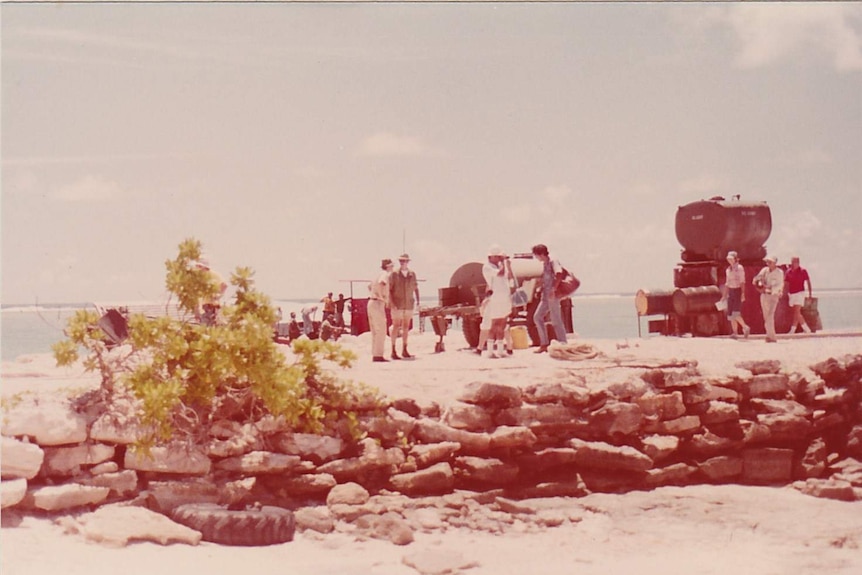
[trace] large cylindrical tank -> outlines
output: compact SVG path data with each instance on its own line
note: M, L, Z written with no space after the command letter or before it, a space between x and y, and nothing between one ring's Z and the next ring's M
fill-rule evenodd
M676 237L684 249L683 261L716 260L723 260L729 250L737 251L741 260L761 259L765 254L764 245L770 234L772 224L770 207L764 202L743 202L736 200L726 201L721 197L689 203L677 209L675 224Z

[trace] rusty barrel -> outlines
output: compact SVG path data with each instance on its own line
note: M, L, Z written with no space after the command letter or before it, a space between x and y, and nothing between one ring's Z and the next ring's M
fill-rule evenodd
M673 304L673 291L665 291L641 289L636 293L635 300L635 305L638 315L643 316L651 315L668 314L674 311Z
M721 299L721 291L719 287L714 285L704 286L681 288L674 290L672 298L674 311L680 315L694 314L716 310L715 303Z

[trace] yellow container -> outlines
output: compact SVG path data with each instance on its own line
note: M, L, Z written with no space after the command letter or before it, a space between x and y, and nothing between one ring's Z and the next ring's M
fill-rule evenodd
M510 329L514 349L526 349L529 347L528 332L526 326L515 326Z

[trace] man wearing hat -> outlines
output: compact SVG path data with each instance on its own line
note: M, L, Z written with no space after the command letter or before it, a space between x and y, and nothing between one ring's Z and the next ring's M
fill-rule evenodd
M394 267L392 260L387 258L381 261L381 267L382 271L378 276L369 286L370 293L367 311L372 340L372 361L377 362L386 362L384 355L385 342L387 333L386 309L389 305L389 279Z
M418 280L414 272L409 269L410 256L405 253L399 256L400 269L392 273L389 279L390 301L392 321L391 340L392 344L391 357L396 360L400 358L396 351L396 341L400 334L402 338L402 352L401 357L408 358L414 357L408 352L408 334L414 309L419 300Z
M745 300L745 295L744 291L745 283L745 271L743 266L739 264L737 251L729 251L726 258L729 265L726 270L725 283L723 287L723 296L727 303L726 313L731 326L732 333L731 337L736 338L738 334L738 328L741 328L744 335L747 339L750 333L750 328L745 322L742 316L742 305Z
M761 304L767 336L765 340L769 343L777 342L775 327L775 313L784 288L784 272L777 265L777 260L775 256L770 255L764 258L767 265L758 272L753 281L754 284L761 293Z

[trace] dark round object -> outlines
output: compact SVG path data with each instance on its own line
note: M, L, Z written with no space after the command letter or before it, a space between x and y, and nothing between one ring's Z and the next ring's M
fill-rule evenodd
M772 223L770 207L764 202L741 202L737 200L727 201L722 198L717 198L690 203L678 208L675 223L676 237L684 249L684 257L685 261L710 260L723 260L729 250L738 251L740 261L762 258L763 247L771 232Z
M233 510L214 504L195 503L178 506L173 512L173 519L177 522L202 533L202 539L209 542L233 546L267 546L292 541L295 531L295 519L292 511L280 507L264 506L258 509Z
M449 296L451 300L466 305L477 305L477 297L483 294L486 287L486 283L482 271L483 264L478 262L468 262L458 267L451 277L449 287L452 288L457 288L457 297L453 294Z
M465 315L462 319L462 328L463 334L469 346L473 348L477 347L479 342L481 318L479 315Z

